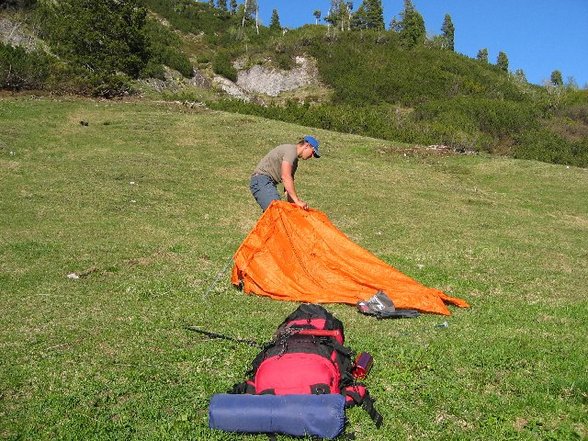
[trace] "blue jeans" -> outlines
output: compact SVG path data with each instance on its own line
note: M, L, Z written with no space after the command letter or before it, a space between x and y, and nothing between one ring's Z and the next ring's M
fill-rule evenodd
M253 196L262 209L264 212L272 201L281 199L276 186L278 185L269 176L263 175L255 175L251 177L250 184L250 189Z

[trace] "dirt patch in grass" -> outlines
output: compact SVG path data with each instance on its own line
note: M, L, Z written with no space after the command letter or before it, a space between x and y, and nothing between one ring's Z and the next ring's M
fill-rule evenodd
M430 156L443 156L466 155L476 155L479 153L472 150L468 150L464 148L455 148L444 145L432 145L428 146L415 145L408 147L396 147L382 148L378 149L378 153L382 154L389 154L407 156L419 156L423 157Z

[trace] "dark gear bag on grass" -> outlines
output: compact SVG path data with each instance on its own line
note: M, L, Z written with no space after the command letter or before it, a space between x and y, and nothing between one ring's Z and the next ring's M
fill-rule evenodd
M365 301L358 302L357 305L358 310L363 314L376 316L377 319L395 318L414 318L419 316L420 314L417 310L405 309L400 310L396 309L392 301L384 291L377 291L375 295L369 299Z

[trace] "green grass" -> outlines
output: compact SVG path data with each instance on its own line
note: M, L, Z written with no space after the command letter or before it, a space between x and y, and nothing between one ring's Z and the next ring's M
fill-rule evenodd
M36 98L0 98L0 435L3 439L263 439L212 432L207 427L208 399L240 381L257 351L247 346L203 338L183 329L187 323L242 338L266 341L295 304L246 295L230 287L227 275L205 296L208 287L261 214L248 191L248 176L258 160L270 147L311 131L306 128L259 118L160 103ZM359 315L352 306L328 306L344 322L349 346L372 353L376 361L368 382L386 424L378 431L361 408L348 410L349 428L362 440L417 439L585 439L588 435L587 319L588 253L588 171L584 169L487 156L443 156L420 154L395 143L312 129L323 144L323 159L301 163L297 177L299 193L314 207L321 209L353 240L419 281L470 301L472 307L447 317L424 315L415 320L379 321ZM82 276L76 280L66 277L74 272ZM435 327L447 319L447 328Z

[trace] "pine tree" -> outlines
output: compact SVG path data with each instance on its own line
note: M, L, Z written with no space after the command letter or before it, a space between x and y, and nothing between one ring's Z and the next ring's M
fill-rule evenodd
M395 15L391 20L389 24L389 27L391 31L398 33L402 30L402 25L398 18Z
M401 40L406 47L413 47L424 42L426 34L425 23L423 17L415 8L411 0L404 0L404 9L401 13L401 21L398 23Z
M527 79L523 69L518 69L514 72L514 76L516 80L523 84L527 83Z
M497 58L497 66L503 71L508 73L509 61L507 56L504 52L500 51Z
M313 14L315 18L315 24L319 25L318 24L318 23L321 17L321 11L317 9L318 10L314 10Z
M226 12L228 11L227 2L227 0L218 0L218 7L221 11Z
M237 0L230 0L230 13L234 15L236 12L238 7Z
M455 29L449 14L445 14L444 21L441 29L443 34L443 39L444 47L454 52L454 39Z
M551 84L555 86L563 86L563 79L561 71L557 70L555 70L551 73L550 80Z
M363 3L358 9L352 16L351 25L352 29L357 29L362 30L368 28L368 21L364 5Z
M477 55L476 58L479 61L486 63L488 63L489 57L487 48L484 48L479 50Z
M366 24L367 28L380 30L384 28L384 18L382 4L381 0L364 0L363 4L365 13L366 20Z
M146 23L147 11L140 0L127 0L123 2L116 0L87 1L83 0L61 0L55 4L50 13L55 17L49 20L49 38L54 42L53 49L63 58L85 68L89 75L105 77L121 72L136 79L149 60L148 43L145 36L144 27Z
M361 10L360 16L356 17L356 21L360 21L365 22L365 29L384 29L384 11L382 8L382 0L364 0L363 2L357 11L359 12Z
M324 19L329 23L333 25L334 27L339 28L343 31L345 29L345 25L348 15L348 8L346 4L343 0L331 0L331 5L329 15Z
M270 24L270 29L275 30L281 30L282 28L280 22L278 13L277 9L273 9Z

